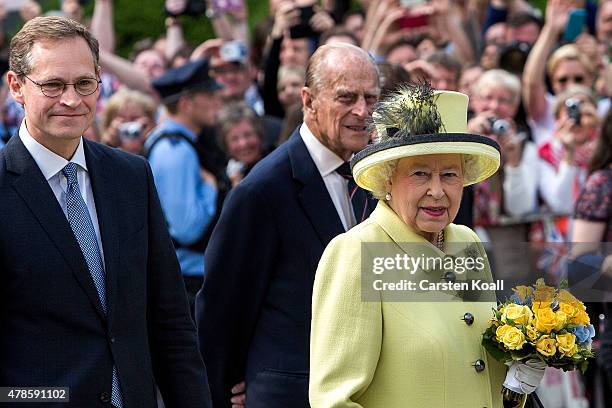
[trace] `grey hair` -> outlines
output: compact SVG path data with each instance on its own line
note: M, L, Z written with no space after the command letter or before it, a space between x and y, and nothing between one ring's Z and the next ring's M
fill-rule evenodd
M378 79L379 75L377 66L372 56L359 47L346 43L333 43L320 46L312 55L306 68L305 81L305 86L311 89L313 94L317 94L330 81L337 78L330 78L329 74L325 72L325 68L331 63L333 54L337 55L342 53L343 60L354 59L359 59L370 64Z
M371 169L369 176L371 179L373 188L371 192L374 198L381 200L384 200L386 195L389 191L391 184L391 180L396 170L399 160L399 159L387 161Z
M514 98L514 103L517 104L520 102L521 94L521 86L520 79L515 75L507 71L500 69L492 69L482 73L481 75L473 86L473 91L474 95L479 96L486 89L491 87L500 86L510 91Z
M221 147L225 150L226 146L225 136L232 128L244 120L248 120L250 122L258 137L263 141L265 134L264 126L262 121L255 111L243 101L238 101L229 103L220 110L217 123L217 141Z

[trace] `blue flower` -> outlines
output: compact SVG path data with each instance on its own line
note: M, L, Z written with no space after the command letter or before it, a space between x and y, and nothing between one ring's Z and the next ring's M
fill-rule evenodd
M586 326L580 325L573 329L573 334L575 335L578 342L582 346L588 347L591 343L592 339L595 335L595 333L593 325Z
M520 298L516 293L511 296L510 295L510 300L515 304L522 305L526 305L530 307L532 306L532 299L531 295L528 295L523 302Z
M523 304L521 300L517 294L513 294L510 298L511 301L515 304L521 305Z

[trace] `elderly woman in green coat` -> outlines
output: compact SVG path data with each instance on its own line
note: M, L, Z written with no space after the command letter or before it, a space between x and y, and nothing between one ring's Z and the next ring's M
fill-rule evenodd
M466 133L468 97L460 93L432 91L428 86L410 85L381 102L373 114L373 127L377 141L356 155L351 162L355 182L379 199L378 206L367 220L334 239L327 247L317 268L313 296L309 395L312 408L351 407L385 408L404 407L502 407L502 383L519 393L533 392L543 374L543 368L524 367L509 369L486 354L480 341L495 304L495 287L485 252L476 234L469 228L452 223L459 209L463 187L486 179L498 169L500 161L499 145L486 137ZM468 266L465 258L473 259Z

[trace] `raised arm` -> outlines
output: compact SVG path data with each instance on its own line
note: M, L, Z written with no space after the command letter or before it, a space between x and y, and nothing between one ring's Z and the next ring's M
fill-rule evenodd
M563 30L567 22L569 10L573 7L571 0L551 0L548 4L546 11L546 20L542 30L527 59L524 69L522 87L523 101L528 117L537 122L543 119L546 112L546 98L545 75L546 61L560 34Z
M111 53L100 49L100 64L103 69L107 70L117 76L121 82L130 88L141 91L158 98L157 92L153 88L150 81L143 73L136 69L130 61Z
M112 0L96 0L95 3L91 24L91 33L98 39L100 48L102 50L113 53L115 50L115 37L113 21L113 9Z

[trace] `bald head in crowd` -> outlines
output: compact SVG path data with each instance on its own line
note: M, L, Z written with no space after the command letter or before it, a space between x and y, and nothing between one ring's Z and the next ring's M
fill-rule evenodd
M362 149L367 145L369 137L366 127L366 120L371 114L380 92L378 71L373 59L362 49L353 45L344 43L335 43L322 46L313 54L307 67L305 85L301 92L304 111L304 121L318 140L347 162L352 154Z

